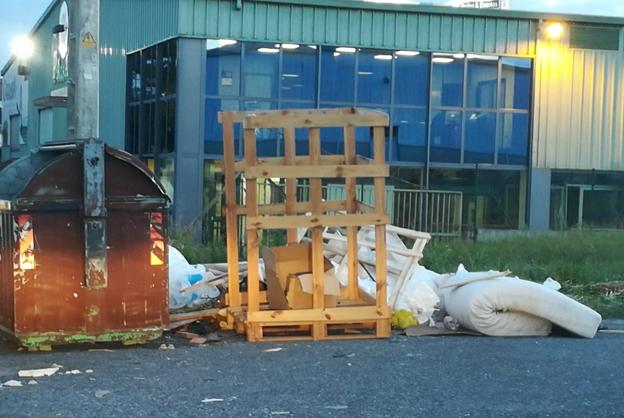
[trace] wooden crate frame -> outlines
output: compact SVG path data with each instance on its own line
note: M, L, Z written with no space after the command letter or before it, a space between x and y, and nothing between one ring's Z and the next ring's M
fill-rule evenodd
M226 227L228 267L228 320L222 325L245 332L249 341L356 338L389 338L391 312L387 303L386 225L389 219L385 211L385 179L389 173L385 160L385 128L388 124L388 117L384 112L355 108L292 110L249 112L219 112L219 122L223 125ZM288 244L297 243L297 228L311 228L313 290L313 308L280 311L261 309L258 266L259 258L258 232L263 229L286 229ZM323 231L324 227L347 227L347 241L348 286L345 290L345 303L333 308L324 307ZM358 227L375 225L375 245L378 256L376 266L376 299L374 305L362 302L358 284L357 235ZM284 157L257 159L255 129L284 129ZM279 177L286 180L285 204L257 205L255 186L258 178ZM240 214L246 217L248 277L246 295L239 290L237 218ZM320 128L343 128L344 155L321 155ZM322 182L323 178L345 178L346 199L342 201L322 201ZM369 160L356 156L355 127L369 127L373 134L373 159ZM356 184L359 177L374 178L375 204L369 207L356 200ZM309 137L309 156L297 156L295 149L295 128L308 128ZM310 178L310 202L298 202L296 195L296 178ZM242 125L244 144L244 159L235 161L234 124ZM245 173L246 193L246 206L239 206L236 201L236 172ZM372 333L364 334L353 330L369 328ZM274 332L283 330L286 334L273 337Z

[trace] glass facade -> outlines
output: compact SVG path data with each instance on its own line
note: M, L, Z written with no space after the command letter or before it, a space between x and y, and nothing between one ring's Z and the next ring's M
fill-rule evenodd
M526 171L529 147L532 61L528 59L467 54L429 53L414 51L394 51L345 47L206 40L205 107L203 138L205 161L222 159L223 150L221 125L217 121L218 111L327 108L355 106L380 110L389 114L390 123L386 131L386 157L393 169L389 183L401 188L422 188L464 191L477 197L465 200L466 209L483 213L474 219L491 219L476 224L513 227L519 225L524 210L509 211L511 201L523 205L526 186ZM176 41L172 40L130 55L127 62L127 149L145 159L151 159L157 174L173 188L176 110ZM258 157L281 156L284 151L282 131L270 129L260 129L256 131ZM334 154L343 152L342 131L325 127L321 132L322 153ZM357 154L371 156L371 130L359 127L356 131ZM307 129L298 129L295 134L297 155L305 155L308 151ZM235 152L241 157L243 149L242 132L235 126ZM481 173L476 184L484 183L481 192L474 190L474 171ZM482 197L489 181L494 189ZM210 171L210 183L221 174ZM507 200L500 202L501 189ZM507 172L503 181L496 176ZM459 179L469 178L464 186Z
M529 119L531 60L493 56L437 53L430 54L413 51L395 51L306 45L239 42L224 40L207 40L207 55L205 153L208 158L217 158L222 154L221 133L216 114L220 110L250 110L292 108L325 108L355 106L382 110L390 115L390 126L387 130L387 158L390 163L418 166L442 164L473 167L478 164L525 167L528 163ZM258 156L283 156L283 139L279 131L263 130L258 133ZM342 153L341 133L334 129L323 129L321 133L322 151L328 153ZM367 129L357 129L357 153L370 156L371 135ZM304 130L297 133L297 153L302 154L308 152ZM240 132L236 132L236 151L242 152Z
M174 200L174 180L175 166L174 159L176 131L176 97L177 69L177 40L171 40L129 55L127 56L126 123L126 150L139 156L159 178L163 184L170 198Z

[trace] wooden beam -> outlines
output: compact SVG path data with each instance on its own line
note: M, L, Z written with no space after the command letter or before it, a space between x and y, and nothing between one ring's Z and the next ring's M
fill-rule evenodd
M248 322L279 323L320 322L334 323L374 321L381 318L389 318L391 314L390 310L386 307L385 309L379 309L375 306L358 306L354 307L342 307L319 309L304 309L275 311L275 310L252 312L248 313Z
M228 274L229 278L228 287L228 294L231 306L237 307L241 305L239 280L239 265L237 219L236 184L234 165L234 157L235 153L232 114L231 112L220 112L223 128L224 164L225 192L226 220L226 251L228 263Z
M312 227L312 262L313 284L313 309L324 309L324 275L323 242L323 223ZM312 178L310 181L310 198L312 209L312 217L319 217L322 213L322 182L320 178ZM321 150L320 129L312 127L309 131L309 157L311 166L318 166L320 163ZM325 335L326 329L321 326L313 326L313 339L322 339Z
M340 108L334 109L292 110L264 111L246 114L242 121L243 128L284 128L288 127L303 128L340 127L347 126L384 127L388 125L388 116L383 112L361 109Z
M349 226L347 229L347 257L346 261L348 278L347 291L347 299L354 300L358 299L359 294L358 275L358 241L357 234L358 230L357 226ZM357 164L355 133L354 127L344 127L344 156L348 164ZM356 178L346 178L345 183L347 210L347 214L353 214L357 212L356 187L357 182ZM385 171L385 176L389 175L388 166L384 165ZM368 168L368 165L360 165L361 168Z
M293 165L293 163L286 163L285 158L279 157L266 157L257 159L254 166L259 167L271 166L270 167L289 165ZM320 162L321 165L343 165L346 163L342 155L321 155ZM309 165L309 156L295 156L294 161L294 165ZM245 160L235 161L235 167L236 171L240 172L244 171L247 166ZM367 160L367 162L362 164L371 164L373 160Z
M278 203L276 204L272 204L258 205L258 215L272 215L281 214L286 212L286 203ZM341 201L333 200L322 202L322 211L327 212L344 211L346 208L346 201L342 200ZM296 202L294 206L294 214L304 214L312 211L310 202ZM243 206L238 206L237 211L238 215L246 215L246 208Z
M247 247L248 269L247 283L248 293L248 312L259 311L259 253L258 230L247 230ZM246 208L248 217L255 217L257 213L257 184L255 178L246 178ZM249 167L254 165L256 158L256 141L254 129L244 129L245 159Z
M295 136L295 129L291 127L284 129L284 149L285 153L284 160L284 165L290 167L295 166L296 151ZM288 215L293 215L297 214L296 210L297 200L297 181L295 175L286 179L286 200L284 206L284 212ZM297 228L288 228L287 233L287 243L297 243ZM272 176L264 176L267 177L274 177Z
M376 165L357 165L353 164L337 165L323 165L319 164L299 165L277 166L248 166L244 171L245 177L254 178L345 178L368 177L388 177L389 173L389 168L385 163Z
M386 239L386 228L384 224L376 224L375 229L376 257L376 294L377 308L382 309L387 308L387 262ZM385 163L385 133L383 127L373 127L373 159L377 164L381 164ZM374 178L375 209L379 213L386 213L385 181L385 178ZM378 321L377 326L377 333L379 337L389 335L390 331L390 324L383 321Z
M384 225L388 223L388 216L384 214L379 214L374 213L370 214L340 215L295 216L247 216L246 229L284 229L289 226L300 228L309 228L321 226L324 227L342 227L355 226L378 225Z
M169 316L170 323L182 321L191 321L214 317L218 316L221 308L210 309L206 310L190 312L185 313L171 314Z

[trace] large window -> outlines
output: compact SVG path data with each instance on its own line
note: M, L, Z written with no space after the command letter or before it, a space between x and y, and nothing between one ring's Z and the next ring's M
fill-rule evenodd
M526 59L470 54L451 54L439 53L432 56L431 114L430 125L430 162L436 163L470 165L478 164L524 166L528 165L530 84L531 61Z
M207 156L221 156L222 140L216 113L221 110L304 109L355 106L381 110L388 113L391 125L386 130L387 140L386 157L392 164L424 166L428 159L433 164L465 166L486 165L527 166L528 156L531 60L472 54L428 53L308 45L241 42L222 40L208 40L207 45L205 151ZM262 130L258 135L258 156L283 156L283 134L277 130ZM322 152L343 153L341 130L324 128L321 132ZM366 129L356 129L357 152L368 157L371 153L371 132ZM296 132L298 154L307 153L307 135L304 129ZM239 154L242 150L240 132L235 132L236 149Z
M169 195L173 200L174 168L172 154L175 150L176 134L176 93L177 71L177 44L175 40L171 40L127 56L126 149L149 163L150 167L166 186Z

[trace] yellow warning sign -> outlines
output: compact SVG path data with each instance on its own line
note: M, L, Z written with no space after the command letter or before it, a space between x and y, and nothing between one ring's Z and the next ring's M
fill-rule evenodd
M96 48L96 42L93 36L90 32L87 32L82 39L82 40L81 44L83 48Z

